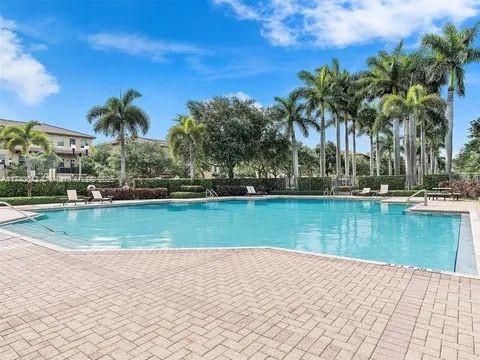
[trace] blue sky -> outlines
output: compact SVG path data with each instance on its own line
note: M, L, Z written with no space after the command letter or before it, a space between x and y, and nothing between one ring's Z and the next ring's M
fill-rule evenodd
M258 2L239 0L125 1L38 1L3 0L1 7L0 117L19 120L32 119L91 133L91 125L86 122L85 114L91 106L103 103L110 96L119 95L120 91L132 87L144 94L138 103L152 116L149 137L164 138L176 114L185 112L185 102L190 99L206 99L216 95L236 94L254 99L263 105L271 104L274 96L283 96L298 85L297 74L300 69L313 69L337 57L343 66L352 71L364 70L366 58L380 50L392 48L401 38L405 39L407 48L412 49L418 44L421 33L438 31L445 22L452 21L458 24L470 25L479 20L480 0L381 0L301 0L267 0ZM467 97L456 99L454 146L456 152L466 139L469 121L480 116L480 64L467 66ZM305 142L313 146L318 140L318 134L313 133ZM360 150L366 151L367 141L359 140ZM333 140L333 131L326 135Z

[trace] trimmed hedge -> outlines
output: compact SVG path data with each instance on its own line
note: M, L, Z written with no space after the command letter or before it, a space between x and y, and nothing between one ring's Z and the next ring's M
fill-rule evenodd
M300 177L298 180L298 190L301 191L320 191L323 193L326 189L330 189L331 187L331 182L330 178L326 177L325 178L319 177Z
M324 195L324 191L318 190L275 190L277 191L273 191L269 194L274 195L296 195L300 196L305 195L319 195L323 196Z
M54 203L60 203L63 201L61 197L57 196L36 196L34 197L10 197L0 198L0 201L4 201L14 206L25 205L49 204Z
M173 192L168 196L173 199L183 199L200 198L204 198L205 196L203 193L199 192Z
M453 174L451 178L448 174L433 174L429 175L424 175L423 178L423 187L426 189L430 190L437 187L440 187L440 183L447 181L451 179L453 180L455 177Z
M187 191L185 187L190 186L197 186L202 187L202 192L206 189L212 189L218 193L218 186L254 186L256 190L269 192L275 190L285 189L285 178L267 178L263 179L251 178L235 178L233 179L196 179L192 180L188 179L135 179L135 187L152 188L163 187L168 189L168 193Z
M216 193L217 191L218 196L246 196L247 192L247 190L245 186L229 185L218 185L217 188Z
M165 198L169 195L166 188L157 188L153 189L143 188L135 188L137 189L129 188L105 188L100 191L104 197L111 197L115 200L126 200L149 199L160 199Z
M389 190L405 190L405 185L406 179L404 175L397 176L363 176L358 178L359 188L371 188L372 190L376 190L380 189L380 184L386 184L389 186Z
M203 186L197 185L182 185L181 188L182 191L180 192L187 192L200 193L205 191L206 190Z
M66 196L66 189L75 189L80 195L86 195L87 191L86 189L88 185L92 184L99 188L114 187L118 185L117 181L103 182L71 181L54 181L50 182L46 181L34 181L30 183L32 192L32 196L59 196L61 195ZM29 183L26 181L0 181L0 197L27 197Z

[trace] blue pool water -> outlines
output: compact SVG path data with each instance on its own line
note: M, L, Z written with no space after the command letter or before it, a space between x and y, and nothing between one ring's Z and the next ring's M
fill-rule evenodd
M52 211L46 212L40 221L53 229L65 231L67 236L50 233L37 224L30 222L23 222L6 225L6 229L71 248L154 248L235 247L270 246L408 265L454 271L461 216L406 213L404 205L382 204L370 201L291 199L277 199L259 200L236 200L204 203L170 203Z

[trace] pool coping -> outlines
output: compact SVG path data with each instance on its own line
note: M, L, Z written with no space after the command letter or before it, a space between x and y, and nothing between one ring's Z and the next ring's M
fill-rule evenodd
M285 251L344 260L357 261L380 265L397 267L470 278L480 279L480 211L473 210L467 211L454 211L456 210L443 211L421 208L422 204L418 203L407 208L407 211L415 212L448 215L469 214L470 226L476 264L477 274L470 274L398 264L322 253L317 253L299 250L265 246L243 247L207 247L185 248L137 248L133 249L111 248L71 249L62 246L0 228L0 233L44 247L54 251L70 253L96 253L152 251L190 251L243 250L270 249L280 251ZM174 199L134 200L127 203L103 203L90 205L72 206L66 206L59 204L54 205L50 204L27 206L21 210L33 210L52 211L66 209L73 209L77 210L102 207L130 206L147 204L168 203L174 203L211 202L233 200L263 200L279 198L306 199L325 199L340 200L363 201L367 200L395 204L403 204L396 202L390 202L386 199L381 197L326 196L310 195L301 196L297 195L270 195L252 197L236 196L206 199L205 198L183 199ZM0 225L17 222L25 219L25 218L6 222L0 222Z

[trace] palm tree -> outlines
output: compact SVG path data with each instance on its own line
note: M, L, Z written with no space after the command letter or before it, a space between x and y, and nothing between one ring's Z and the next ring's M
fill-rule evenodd
M345 70L341 70L339 61L334 58L330 69L331 79L331 90L328 99L328 105L331 113L332 113L336 131L336 173L337 179L341 174L341 159L340 136L340 123L341 121L340 116L345 114L344 110L346 102L346 90L349 77L349 73ZM345 151L346 167L348 166L348 155ZM346 144L347 146L348 140Z
M51 144L49 138L45 133L35 130L34 127L42 124L36 121L29 121L21 126L8 126L4 127L0 134L0 138L5 148L11 152L15 152L20 147L20 153L25 159L27 176L30 180L31 174L31 163L29 154L32 147L33 146L39 147L43 151L48 154L51 152Z
M445 141L446 149L446 173L451 175L452 165L453 118L454 92L459 96L465 96L465 65L474 62L480 61L480 48L474 48L473 45L479 32L480 22L471 27L461 30L457 29L454 24L447 24L443 29L443 34L428 34L423 37L422 42L423 46L433 51L436 60L430 69L430 76L433 78L444 76L448 77L448 87L446 117L448 122L447 133Z
M378 109L374 105L368 104L364 104L359 111L357 119L358 127L358 135L368 135L370 142L370 175L373 176L374 174L374 139L376 132L376 124L379 113Z
M303 70L299 72L298 77L307 85L298 89L306 100L306 109L308 114L315 114L315 117L320 117L320 176L323 177L326 175L325 142L326 141L325 134L326 123L325 122L325 113L327 109L331 86L331 78L328 66L325 65L317 69L316 69L314 73Z
M375 56L367 59L369 70L363 74L359 81L364 88L367 95L373 98L386 96L390 94L398 95L403 93L407 90L413 70L412 61L413 59L405 54L403 50L403 42L402 40L390 54L382 50ZM400 175L400 119L394 117L393 121L394 143L394 171L395 175Z
M188 158L190 179L193 180L195 176L195 172L196 156L202 144L203 136L205 127L204 124L198 123L195 120L192 116L179 115L176 120L178 123L170 128L168 136L168 140L171 151L175 157L183 158L187 154Z
M425 119L428 112L441 112L444 107L444 101L436 94L428 94L425 88L421 84L417 84L410 87L405 97L398 95L390 95L386 97L383 106L384 111L387 115L400 116L405 116L407 120L405 126L408 136L406 157L407 159L407 173L408 185L412 186L416 184L416 135L417 124L420 125L421 158L421 171L420 176L421 180L425 169Z
M295 129L298 128L303 136L307 137L309 133L309 126L313 127L317 130L320 129L319 125L311 118L305 115L306 111L306 104L299 102L302 96L301 92L294 91L286 98L274 97L275 103L275 108L278 112L281 124L285 129L286 135L291 141L292 148L293 168L293 179L294 187L298 188L299 167L298 160L298 146L295 133Z
M116 136L120 144L120 185L124 185L126 181L126 149L125 145L127 135L136 136L139 131L144 135L148 131L150 123L149 118L146 112L137 106L132 104L134 100L141 97L140 93L134 89L130 89L122 96L109 98L103 106L94 106L88 112L86 117L88 122L91 123L95 121L93 130L97 133L103 133L108 136Z

